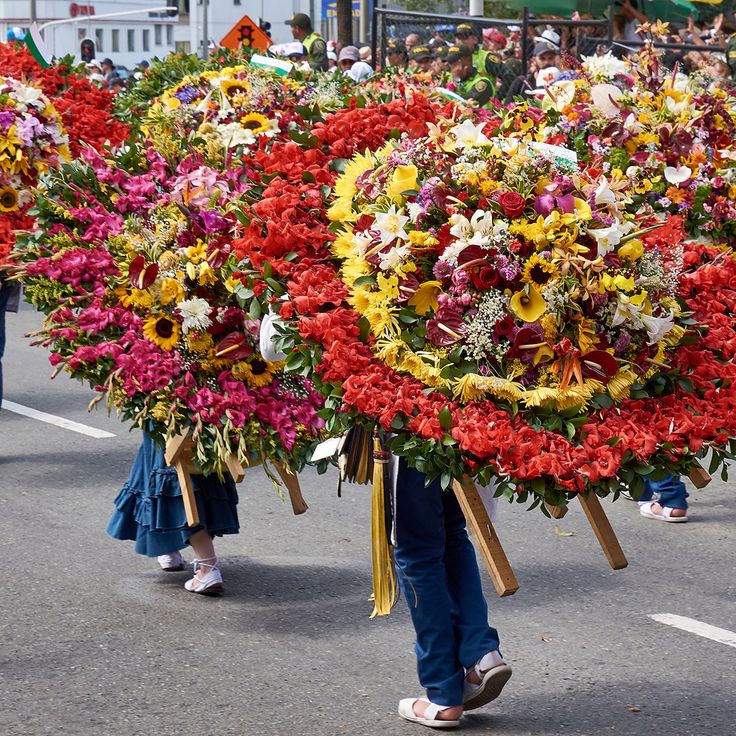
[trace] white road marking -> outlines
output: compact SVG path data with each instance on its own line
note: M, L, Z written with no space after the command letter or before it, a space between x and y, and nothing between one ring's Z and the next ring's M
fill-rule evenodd
M715 641L736 648L736 632L734 632L707 624L687 617L671 614L653 614L648 617L659 622Z
M61 417L36 410L4 399L2 403L2 408L9 411L34 419L91 437L99 439L115 437L112 433L69 420Z

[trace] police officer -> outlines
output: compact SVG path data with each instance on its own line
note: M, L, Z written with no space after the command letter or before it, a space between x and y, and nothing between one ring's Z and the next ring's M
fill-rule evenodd
M486 106L494 94L493 84L488 78L480 74L473 64L473 58L471 50L466 45L454 45L449 47L447 54L447 61L449 65L452 79L457 86L456 92L467 100L474 100L479 107Z
M493 52L484 50L480 41L481 39L478 29L472 23L466 22L462 22L456 26L455 35L455 43L459 46L466 46L472 53L473 66L481 73L492 77L499 76L502 72L502 66L499 60Z
M449 68L447 61L447 56L449 45L443 40L434 39L429 43L432 54L431 70L434 77L439 80L442 85L446 84L450 79Z
M316 32L313 30L311 18L303 13L296 13L291 20L286 23L291 26L293 38L301 42L306 50L311 68L316 71L328 71L327 49L325 40Z
M386 53L386 57L387 67L385 71L392 74L396 74L401 72L407 67L407 58L403 39L391 38L387 40Z
M409 57L410 64L415 72L422 73L431 72L432 53L427 45L422 44L414 47L411 51Z

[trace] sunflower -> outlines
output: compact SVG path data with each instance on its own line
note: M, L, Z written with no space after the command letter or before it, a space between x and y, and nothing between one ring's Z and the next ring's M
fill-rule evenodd
M234 364L232 368L232 373L235 379L245 382L251 388L256 388L268 385L273 381L275 375L283 366L284 362L268 362L259 357L254 357L247 361L239 361Z
M254 134L266 132L272 129L267 117L259 113L252 112L244 116L240 121L241 126L249 130Z
M246 80L231 79L233 80L224 80L221 85L222 91L230 98L247 94L249 90L249 86Z
M535 253L529 258L524 267L522 275L522 281L540 286L544 285L553 280L559 276L559 270L556 265L548 261L542 259Z
M0 188L0 211L5 212L9 212L18 210L18 194L17 190L9 186Z
M145 336L150 340L163 349L170 350L174 348L178 343L181 332L180 326L176 321L165 315L153 315L145 322L143 330Z

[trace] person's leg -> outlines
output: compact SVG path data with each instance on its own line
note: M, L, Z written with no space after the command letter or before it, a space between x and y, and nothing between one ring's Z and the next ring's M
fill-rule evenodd
M461 712L453 713L463 700L464 669L458 658L453 619L453 601L448 588L444 559L445 551L445 525L442 492L437 481L425 489L424 475L411 468L401 458L398 473L395 515L396 529L394 555L400 584L407 602L416 634L416 651L418 675L430 701L438 705L452 707L452 717L457 718ZM420 715L427 705L417 702L414 710Z
M448 587L453 603L453 618L458 644L458 656L462 665L467 669L473 665L487 653L499 649L499 639L497 631L488 624L488 607L483 593L475 549L468 537L465 517L453 492L447 492L442 495L444 511L446 536L445 551L445 563Z
M0 408L2 404L3 394L2 360L4 353L6 339L5 332L5 319L7 302L9 298L10 290L7 283L0 278Z

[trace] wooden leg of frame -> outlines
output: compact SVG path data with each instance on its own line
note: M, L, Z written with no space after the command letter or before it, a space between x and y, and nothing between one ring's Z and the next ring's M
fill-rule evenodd
M453 482L453 489L469 526L476 538L482 556L487 566L494 585L499 596L509 596L518 590L519 586L502 546L496 534L481 498L473 481L467 477Z
M180 486L185 509L188 526L193 527L199 525L199 516L193 487L191 479L190 468L184 459L182 457L175 465Z
M289 468L280 463L273 463L281 479L288 491L294 514L298 515L308 511L308 506L302 495L299 482L298 476Z
M700 489L705 487L711 482L712 478L708 472L704 469L700 463L696 462L690 469L688 476L690 480L696 488Z
M567 514L568 510L568 506L556 506L548 503L545 500L544 505L546 509L549 513L552 518L557 519L561 519Z
M580 502L591 526L610 565L615 570L627 567L628 563L613 529L598 498L593 492L578 495Z

